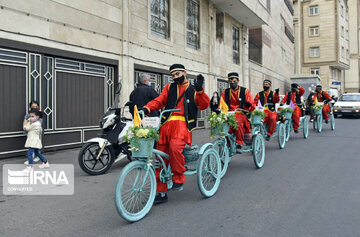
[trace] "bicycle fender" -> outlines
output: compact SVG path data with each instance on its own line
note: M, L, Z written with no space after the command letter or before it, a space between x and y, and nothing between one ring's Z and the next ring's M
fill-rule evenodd
M213 147L213 143L207 143L203 145L202 145L199 151L199 155L202 155L208 147L211 147L209 146Z

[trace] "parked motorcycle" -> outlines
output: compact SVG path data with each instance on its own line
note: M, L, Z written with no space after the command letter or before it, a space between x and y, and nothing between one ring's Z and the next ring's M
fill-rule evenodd
M124 108L110 108L104 115L100 122L100 127L102 130L101 136L93 138L87 141L79 152L78 159L78 163L83 171L91 175L98 175L103 174L111 168L112 164L126 158L131 162L131 153L129 150L129 145L124 138L129 127L133 126L133 120L124 117ZM115 101L116 106L118 102L120 89L117 93ZM124 106L130 106L132 103L128 103Z

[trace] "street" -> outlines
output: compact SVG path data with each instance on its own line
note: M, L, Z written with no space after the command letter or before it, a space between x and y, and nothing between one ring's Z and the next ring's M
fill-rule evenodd
M75 194L71 196L4 196L1 192L0 201L0 237L29 236L194 236L303 236L360 236L360 157L359 153L360 135L360 120L355 118L336 118L336 131L330 131L330 124L323 124L322 134L315 132L309 123L309 138L304 140L301 132L297 134L291 133L290 140L282 151L278 148L277 137L266 143L266 157L264 167L256 170L250 153L234 156L216 194L212 198L206 199L200 194L195 176L188 177L182 192L169 192L169 202L153 207L145 218L135 223L129 223L118 215L114 202L114 189L119 173L128 162L124 160L115 164L106 174L99 176L89 176L81 170L77 162L78 149L66 150L44 154L51 164L73 164L75 168ZM193 143L200 145L210 141L210 130L198 130L194 132ZM22 164L25 160L25 155L19 158L0 160L0 164Z

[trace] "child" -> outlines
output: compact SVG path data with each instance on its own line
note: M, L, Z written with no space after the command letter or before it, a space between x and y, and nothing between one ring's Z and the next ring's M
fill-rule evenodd
M49 163L43 156L39 151L42 147L41 139L40 138L42 130L41 128L41 124L39 121L40 117L42 117L42 112L37 109L32 109L29 113L29 118L24 128L28 133L27 138L25 145L26 148L28 148L28 156L29 166L24 170L27 171L33 171L33 155L35 152L35 155L39 157L43 163L43 164L38 167L42 169L45 168L49 168Z
M40 109L39 106L39 102L34 100L29 103L29 111L33 109ZM27 113L24 117L23 126L24 128L29 118L29 114ZM36 163L37 162L41 160L37 157L34 157L33 161ZM28 159L25 159L27 160L23 163L26 165L30 164L29 163ZM42 122L42 118L39 118L40 125ZM25 131L24 132L27 136L27 131Z

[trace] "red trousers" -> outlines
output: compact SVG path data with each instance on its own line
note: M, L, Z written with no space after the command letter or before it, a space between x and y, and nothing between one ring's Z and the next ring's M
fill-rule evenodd
M267 114L264 120L264 121L268 126L267 135L271 137L275 131L276 129L276 124L278 120L278 117L276 112L273 112L269 110L265 110L263 111Z
M165 165L167 166L169 162L172 170L173 176L173 182L180 183L185 183L185 177L184 172L186 171L185 164L185 159L182 153L185 146L187 144L191 145L192 135L187 129L185 121L169 121L162 126L159 132L160 138L157 144L157 149L169 155L169 160L164 158ZM159 177L161 169L156 169L157 192L166 192L168 189L166 183L161 183Z
M250 132L250 126L251 126L250 122L244 114L240 113L236 113L235 115L237 122L237 126L239 127L235 130L231 128L230 127L229 133L235 133L236 139L236 143L242 145L244 144L244 134Z
M322 114L325 121L328 121L329 119L328 113L330 113L330 109L329 105L324 105L324 108L322 110Z
M298 130L299 128L300 118L302 115L301 109L298 107L296 107L292 115L293 125L294 130Z

